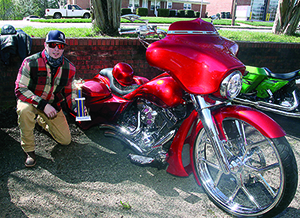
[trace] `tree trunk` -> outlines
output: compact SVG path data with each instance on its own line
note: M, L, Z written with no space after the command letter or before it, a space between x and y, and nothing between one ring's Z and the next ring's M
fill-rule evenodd
M300 14L300 0L279 0L276 17L274 23L272 31L275 34L283 34L290 35L294 34L297 28L298 22L299 24Z
M118 30L120 26L121 3L121 0L91 0L92 6L92 14L93 26L96 32L97 32L103 35L115 36L118 35Z

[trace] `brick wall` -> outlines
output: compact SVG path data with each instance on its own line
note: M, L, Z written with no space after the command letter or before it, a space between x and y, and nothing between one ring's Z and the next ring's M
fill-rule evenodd
M112 67L119 62L128 62L133 68L136 75L152 78L160 73L160 71L148 65L145 58L145 48L135 39L127 39L109 38L105 39L89 38L83 38L79 39L67 39L68 46L66 46L65 55L69 60L75 64L77 71L76 78L91 78L99 72L103 68ZM268 43L260 43L238 42L240 49L238 57L244 64L262 67L267 67L275 72L288 72L296 70L300 68L300 44ZM13 57L9 66L7 66L0 62L0 107L6 104L14 103L14 84L18 70L21 64L20 57ZM44 39L33 38L33 43L32 54L43 50Z
M129 5L129 0L122 0L121 8L122 7L123 8L127 8Z
M145 58L145 52L146 50L137 39L125 39L111 38L107 39L87 38L82 38L80 39L67 39L67 43L68 45L65 50L65 56L75 65L77 70L76 75L77 79L82 78L86 78L88 79L93 77L103 68L113 67L117 62L125 62L130 64L133 68L136 74L141 76L158 75L160 71L148 65ZM0 106L6 102L14 101L14 84L18 70L22 63L19 57L15 57L11 59L9 66L5 65L0 61ZM44 49L44 38L33 38L32 55Z
M230 12L231 14L232 8L232 1L230 0L221 0L223 1L217 0L209 0L210 4L207 5L206 11L208 12L208 16L216 15L218 12L221 16L221 12Z
M275 73L285 73L293 71L300 69L300 43L266 43L262 42L260 43L238 42L240 48L237 56L243 63L247 65L251 65L259 67L267 67Z
M76 4L82 8L82 9L86 9L90 8L91 3L89 2L91 1L83 0L68 0L67 3L68 4Z

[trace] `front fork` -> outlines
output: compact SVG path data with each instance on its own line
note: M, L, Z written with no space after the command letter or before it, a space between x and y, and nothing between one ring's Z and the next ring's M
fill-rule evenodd
M203 97L199 95L191 95L191 99L200 119L207 134L212 142L213 148L216 155L222 171L225 175L230 173L230 165L228 161L224 146L224 144L220 138L218 129L216 126L210 110L211 105L207 103Z

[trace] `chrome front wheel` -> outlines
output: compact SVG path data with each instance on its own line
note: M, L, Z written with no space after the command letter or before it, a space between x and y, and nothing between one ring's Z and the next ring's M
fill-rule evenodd
M291 148L285 137L273 139L268 138L262 135L256 128L241 120L233 118L223 120L222 127L225 137L223 141L227 158L230 165L230 173L223 173L221 167L218 163L212 144L204 129L200 130L195 141L193 153L193 158L196 173L201 182L202 186L211 200L222 209L235 216L255 217L271 217L283 211L291 202L296 192L298 177L297 167L295 158Z

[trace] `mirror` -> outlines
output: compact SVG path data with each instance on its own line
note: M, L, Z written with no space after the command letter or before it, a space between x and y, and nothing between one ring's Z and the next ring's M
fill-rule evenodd
M120 17L128 20L132 22L136 21L134 20L139 20L145 22L147 24L148 24L148 20L144 20L139 17L141 16L134 14L127 14Z

